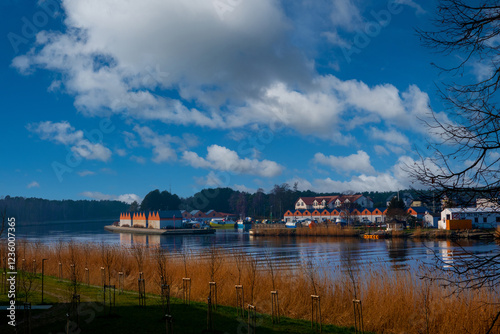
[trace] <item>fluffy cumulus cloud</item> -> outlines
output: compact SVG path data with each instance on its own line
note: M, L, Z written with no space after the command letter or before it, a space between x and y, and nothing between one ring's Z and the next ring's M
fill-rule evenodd
M422 186L418 184L414 184L412 179L408 173L408 169L420 163L407 156L403 156L398 159L394 165L384 172L371 175L364 173L353 175L350 179L341 181L333 179L329 177L322 179L317 178L310 181L304 178L298 177L294 177L286 182L290 184L297 184L299 190L312 190L318 192L341 192L352 191L356 192L371 191L394 191L402 189L406 189L412 186L416 188L421 188ZM437 168L427 160L425 165L431 168Z
M263 0L237 2L222 10L211 1L162 1L154 0L117 2L112 0L96 0L84 1L64 0L61 5L65 12L67 29L63 32L42 31L37 35L36 46L29 53L14 58L13 66L23 73L30 73L38 67L61 73L54 90L58 87L75 95L75 105L85 114L123 113L126 117L221 129L243 128L253 124L261 125L280 124L304 135L311 135L343 144L351 142L353 137L344 130L382 121L412 130L416 117L429 112L427 94L412 86L403 92L390 84L368 85L358 80L342 80L334 76L315 74L313 63L290 40L293 25L279 2ZM349 30L364 22L354 1L334 1L332 13L333 26ZM168 146L151 144L156 150L155 161L173 160L174 155ZM167 93L172 90L178 93L176 98ZM90 154L83 149L78 154Z
M27 127L28 130L39 135L41 139L51 141L60 144L67 145L73 153L82 158L92 160L108 161L111 157L112 154L110 150L101 143L96 143L92 142L86 138L83 131L77 130L66 121L55 123L48 121L43 122L28 124Z
M362 172L363 173L374 173L375 171L370 161L370 156L364 151L361 150L356 153L348 156L343 157L331 156L326 156L322 153L317 153L314 155L313 162L317 164L324 165L341 172L356 173Z
M198 145L198 140L196 136L191 134L185 134L181 137L173 136L167 134L165 135L160 135L147 126L140 126L136 125L133 129L138 135L144 144L152 149L154 156L152 160L157 163L176 160L177 156L176 149L172 147L173 143L180 150L184 150L190 147ZM130 159L139 163L144 163L143 158L134 156ZM126 138L135 138L135 134L127 133ZM139 145L136 141L134 145Z
M123 202L130 204L135 201L139 202L140 204L142 200L138 195L134 194L110 195L101 193L102 192L97 192L85 191L80 194L81 196L97 200L115 200Z
M217 145L212 145L207 148L207 154L206 158L200 157L196 152L188 151L184 152L182 156L182 160L189 165L195 168L200 168L211 169L241 174L245 174L256 175L266 177L273 177L281 174L283 170L283 167L274 161L266 160L261 160L245 158L240 158L236 152L224 147Z
M40 184L36 181L32 181L34 182L29 183L27 186L28 189L33 188L39 188L40 186Z

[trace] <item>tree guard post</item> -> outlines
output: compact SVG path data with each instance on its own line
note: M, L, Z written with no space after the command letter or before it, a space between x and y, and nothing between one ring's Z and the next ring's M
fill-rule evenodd
M58 263L59 275L59 279L61 280L63 279L63 275L62 264L61 262Z
M86 283L88 287L90 284L89 268L86 267L85 269Z
M217 310L217 286L216 282L209 282L209 287L210 291L209 292L209 296L211 300L211 304L214 310Z
M256 307L253 305L248 304L248 334L253 334L255 333L256 323Z
M106 291L109 295L109 299L108 297L109 303L109 314L113 313L112 312L112 310L115 306L116 292L116 286L114 285L105 285L104 288L104 295L105 297L106 296ZM104 296L104 300L105 300L105 298Z
M237 315L243 317L244 317L244 293L243 286L241 285L235 285L236 293L236 301Z
M119 294L121 294L123 293L124 285L124 274L123 272L119 272L118 275L118 286Z
M161 287L161 297L162 305L164 313L169 314L170 314L170 286L167 284L162 284Z
M210 294L207 299L207 330L211 332L212 330L213 332L213 325L212 306L212 302Z
M172 315L168 314L165 315L166 323L166 334L173 334L173 320Z
M106 284L106 280L105 267L101 267L100 269L101 275L101 285L104 291L104 287Z
M316 295L311 295L311 328L315 330L317 332L322 333L321 309L320 302L320 296Z
M138 284L139 296L139 305L142 306L146 306L145 284L145 279L143 278L143 274L141 271L139 274Z
M272 323L279 323L280 321L279 306L279 302L278 291L271 291L272 303Z
M363 319L362 304L360 300L353 300L354 311L355 329L355 333L364 333Z
M183 278L183 299L184 303L189 305L190 303L191 284L191 278Z

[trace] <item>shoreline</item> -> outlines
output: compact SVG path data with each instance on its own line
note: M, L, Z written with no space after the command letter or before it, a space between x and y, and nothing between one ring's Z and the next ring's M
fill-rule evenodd
M122 227L109 225L105 225L104 229L111 232L126 233L140 234L157 235L193 235L214 234L216 229L160 229L144 228Z
M307 228L254 228L249 231L250 235L256 237L342 237L366 239L384 239L401 238L439 240L453 240L462 239L485 240L492 240L500 238L494 231L462 230L433 230L395 231L390 232L379 230L374 232L355 229L333 229L315 228L311 229ZM366 236L378 236L377 238L363 237Z

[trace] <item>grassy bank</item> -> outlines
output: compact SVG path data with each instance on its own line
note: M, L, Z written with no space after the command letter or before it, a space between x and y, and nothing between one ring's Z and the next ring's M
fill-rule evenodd
M365 330L383 333L479 333L486 332L489 324L498 311L498 307L490 304L500 302L497 290L477 290L455 295L452 290L443 288L438 281L419 280L419 274L435 278L440 275L436 270L421 268L419 273L407 271L393 271L377 263L358 265L355 260L348 257L336 266L329 264L326 269L318 267L311 258L306 258L297 271L279 269L270 255L261 260L234 250L224 250L213 247L202 254L182 253L166 253L159 249L136 247L127 248L93 244L60 243L49 247L38 243L25 243L18 241L19 264L24 262L26 267L35 260L36 270L40 271L41 258L49 259L45 264L45 273L58 278L60 267L65 280L73 278L73 268L70 264L75 264L74 277L79 283L76 288L85 291L87 267L90 284L98 286L102 284L101 267L104 267L105 283L119 285L119 273L123 272L124 290L137 291L138 272L143 272L147 293L160 294L160 275L171 287L171 295L175 298L183 298L183 277L191 278L191 299L201 307L205 304L209 291L208 281L217 281L218 305L235 306L236 302L235 283L244 286L245 304L254 304L260 313L271 314L271 290L279 291L280 314L291 319L310 320L312 294L321 296L321 310L323 323L345 327L354 326L353 298L362 300ZM70 294L66 287L66 297L61 297L60 302L68 302ZM128 318L125 311L133 308L134 300L130 306L124 306L124 317ZM38 291L40 287L35 280L33 290ZM64 288L58 287L62 296ZM29 297L36 301L36 294ZM200 316L206 321L206 314Z
M131 334L144 333L164 333L166 329L166 323L160 297L154 294L146 294L146 306L138 306L138 292L132 291L116 292L115 305L111 309L108 304L103 304L101 287L81 285L77 288L81 299L79 307L79 318L72 312L70 297L73 287L71 281L61 280L55 277L44 277L44 302L55 305L50 309L41 311L37 310L32 311L31 325L32 333L65 333L67 324L67 314L70 314L70 333L77 333L81 332L106 334L113 333ZM189 305L174 297L171 301L172 328L174 333L200 333L207 328L207 304L200 302L191 302ZM271 319L268 315L257 313L256 323L258 333L313 333L307 321L282 317L279 324L273 324ZM220 306L213 313L212 324L215 331L222 333L234 333L247 332L247 319L238 316L236 307ZM349 334L355 331L351 328L342 328L330 325L322 328L329 333ZM18 310L16 316L19 323L17 328L19 332L24 332L27 322L22 309ZM15 333L14 329L3 321L0 326L0 333ZM34 305L41 302L41 294L39 290L30 297ZM1 294L0 299L0 304L4 305L8 302L6 295ZM6 311L0 311L1 319L6 319ZM23 299L23 292L18 296Z

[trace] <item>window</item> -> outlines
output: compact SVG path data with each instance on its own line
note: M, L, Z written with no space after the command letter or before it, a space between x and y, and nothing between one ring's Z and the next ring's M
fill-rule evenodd
M474 220L475 223L478 223L478 217L475 217Z
M446 214L446 220L450 220L450 214Z
M496 222L499 223L500 223L500 216L497 216L496 218Z
M487 223L487 217L483 217L483 223Z

